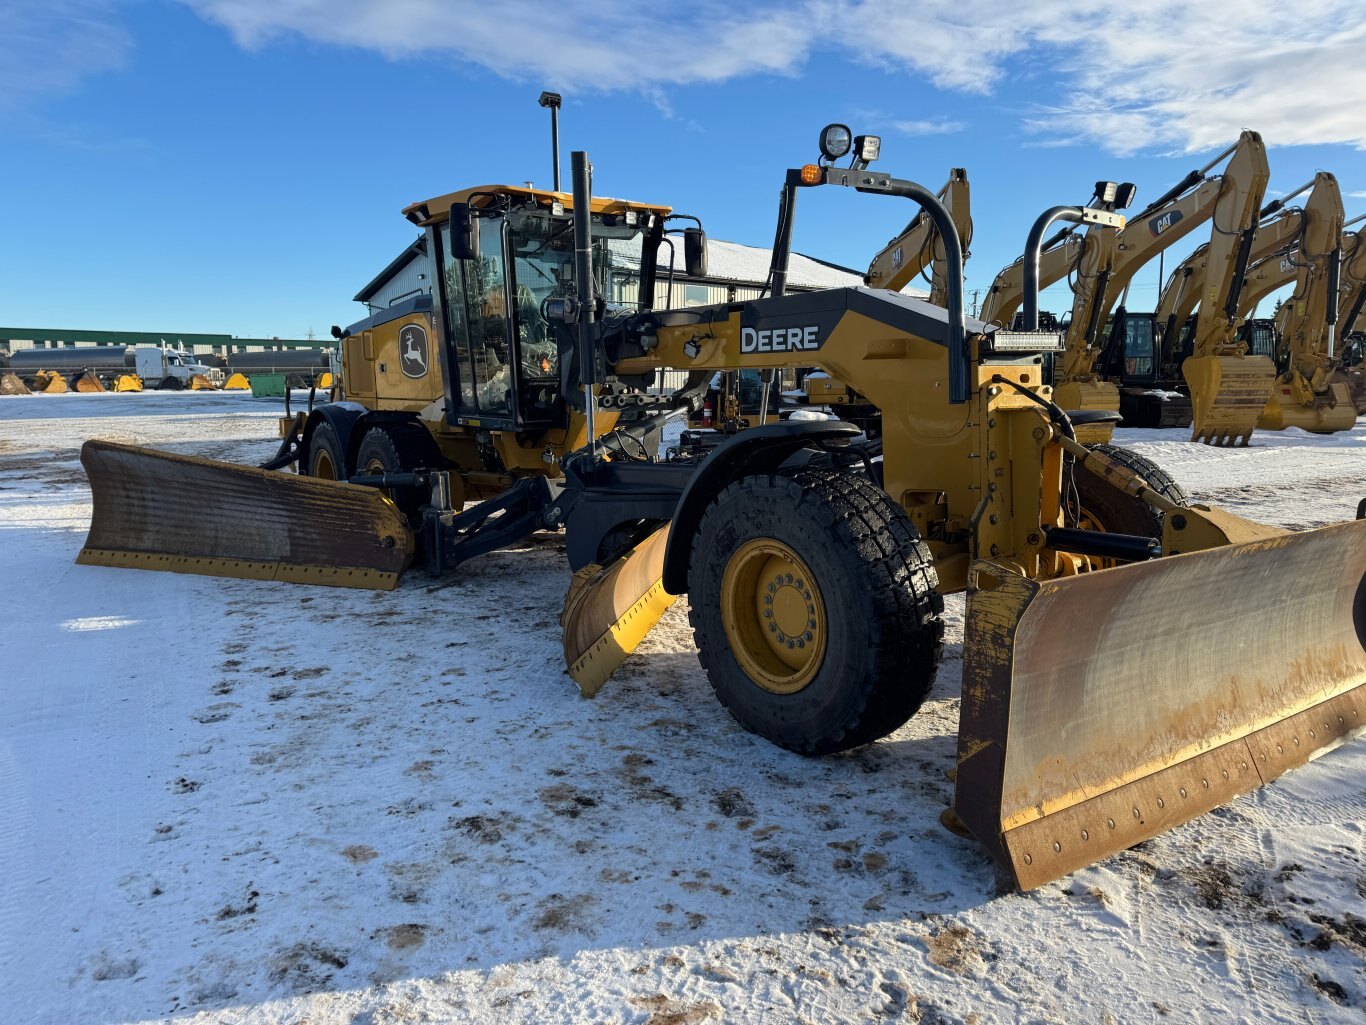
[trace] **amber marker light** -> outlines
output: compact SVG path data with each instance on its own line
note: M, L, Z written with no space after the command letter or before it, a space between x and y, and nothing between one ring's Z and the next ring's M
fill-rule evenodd
M801 170L801 179L804 184L811 185L820 184L822 177L822 168L815 164L805 164Z

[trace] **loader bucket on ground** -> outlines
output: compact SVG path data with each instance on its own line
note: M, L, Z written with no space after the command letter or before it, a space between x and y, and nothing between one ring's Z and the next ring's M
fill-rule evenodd
M1245 444L1253 432L1270 395L1276 376L1275 367L1269 358L1258 356L1200 356L1187 358L1182 365L1182 372L1190 391L1193 421L1192 440L1218 445Z
M1366 727L1366 521L1357 521L1052 581L1033 582L987 562L974 563L966 623L963 691L954 811L974 836L1008 869L1021 889L1035 887L1165 831L1272 779Z
M35 378L35 386L34 390L44 394L63 394L68 392L69 388L66 380L60 373L45 371L40 371Z
M88 370L78 375L73 376L71 383L72 389L79 393L101 393L106 391L105 387L96 375Z
M114 392L141 392L143 389L143 383L140 377L134 374L122 374L115 379L114 386Z
M578 571L572 578L560 620L567 668L585 696L594 696L628 655L632 653L676 598L664 590L662 582L663 562L668 533L667 524L620 557L603 566L593 563Z
M0 395L25 395L30 394L30 390L16 374L7 371L0 374Z
M94 512L87 541L76 561L81 564L161 570L208 575L390 590L412 558L413 541L403 514L378 490L92 439L84 444L80 455L91 484Z
M189 388L194 391L207 390L218 390L212 382L207 376L200 374L196 374L191 376Z
M226 381L223 386L223 390L238 390L249 391L251 388L250 382L246 376L240 373L233 373Z

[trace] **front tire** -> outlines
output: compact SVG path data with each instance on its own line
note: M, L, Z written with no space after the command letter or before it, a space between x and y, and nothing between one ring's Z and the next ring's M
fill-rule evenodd
M922 704L934 680L942 648L942 602L930 554L902 510L877 486L850 474L810 469L793 474L744 477L724 489L707 508L693 546L689 575L690 615L701 662L720 701L742 726L784 748L806 755L823 755L855 748L879 739L903 725Z
M1083 466L1078 466L1074 475L1081 509L1082 526L1107 532L1161 538L1163 534L1163 514L1139 499L1126 494ZM1092 445L1090 449L1104 454L1146 480L1153 490L1180 505L1188 505L1190 500L1180 485L1154 462L1123 447L1110 445Z

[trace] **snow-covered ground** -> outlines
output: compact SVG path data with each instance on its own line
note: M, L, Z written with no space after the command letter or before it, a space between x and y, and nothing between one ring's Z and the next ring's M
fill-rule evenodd
M562 670L557 619L568 576L559 539L547 536L473 562L446 580L411 573L395 593L375 593L74 566L91 510L76 450L93 436L252 463L271 455L278 403L239 395L151 394L0 398L0 969L6 1022L630 1022L670 1025L710 1022L1106 1023L1366 1021L1366 740L1350 744L1203 818L1029 894L1010 893L977 845L943 830L936 817L950 799L961 653L962 599L950 599L948 656L926 709L893 737L847 757L804 761L742 731L713 699L697 663L682 602L595 701L582 699ZM1349 518L1366 490L1366 425L1345 436L1258 435L1250 449L1218 450L1184 443L1177 432L1120 431L1118 439L1166 466L1191 493L1267 521L1301 528Z

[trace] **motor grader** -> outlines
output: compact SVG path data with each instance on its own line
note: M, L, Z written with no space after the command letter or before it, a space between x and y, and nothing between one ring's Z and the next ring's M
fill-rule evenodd
M767 298L682 310L652 310L652 246L641 251L634 309L610 310L608 277L595 273L597 217L573 216L573 286L545 296L537 310L556 346L560 388L544 419L519 429L515 414L492 425L469 413L506 399L480 393L471 311L484 309L470 269L513 233L512 209L465 194L412 208L440 268L430 324L442 359L444 423L476 431L465 457L450 449L440 464L328 481L90 441L83 452L96 507L83 562L388 587L420 548L433 569L524 532L564 528L572 578L562 618L567 663L586 694L596 692L679 594L687 594L701 662L719 699L744 726L791 750L817 756L872 742L902 726L925 699L941 658L943 593L968 590L955 808L960 821L1024 887L1034 887L1203 813L1362 729L1366 700L1366 522L1288 534L1188 500L1154 465L1119 450L1076 443L1074 422L1041 379L1042 354L1061 348L1056 333L1002 331L963 316L961 247L949 213L929 189L870 169L873 140L823 133L821 161L787 172ZM934 222L947 254L945 307L867 287L786 294L786 273L798 192L834 186L917 203ZM855 426L830 420L756 426L715 444L677 444L656 457L639 440L654 419L694 402L695 386L653 398L650 387L661 367L684 369L703 386L716 369L818 366L866 396L882 413L879 451ZM461 511L452 496L510 446L558 457L558 472L519 479L498 496ZM1049 209L1032 228L1023 265L1026 315L1037 313L1039 251L1050 224L1114 222L1112 211L1071 207ZM559 238L557 205L593 211L586 154L574 153L574 198L535 196L517 212L542 218L541 238ZM524 360L526 305L509 303L502 339L512 360ZM649 401L655 409L634 432L612 423L612 412ZM233 530L214 534L192 510L209 505ZM421 496L409 514L384 493ZM1228 630L1237 622L1258 622L1257 632Z

